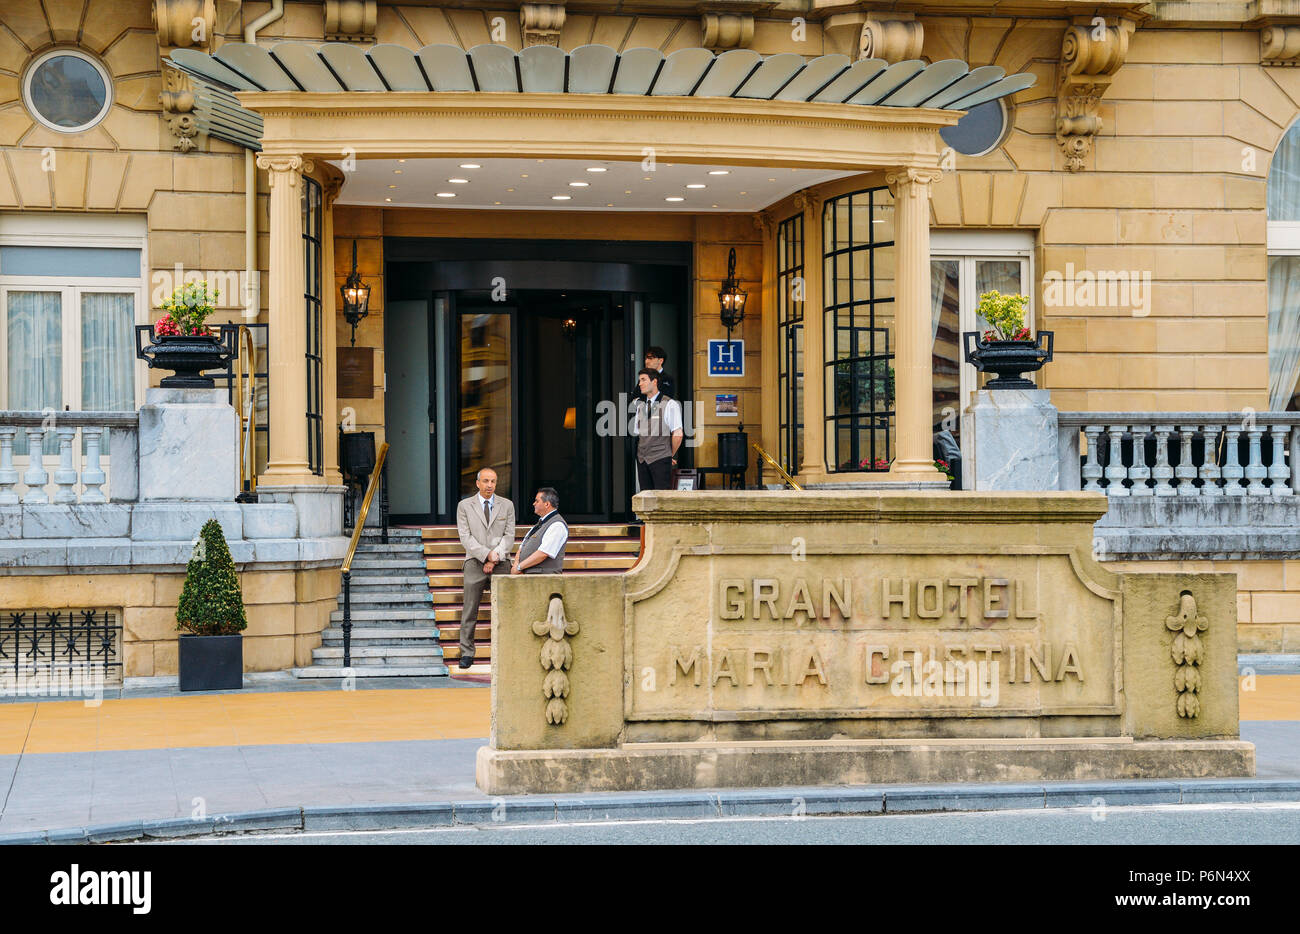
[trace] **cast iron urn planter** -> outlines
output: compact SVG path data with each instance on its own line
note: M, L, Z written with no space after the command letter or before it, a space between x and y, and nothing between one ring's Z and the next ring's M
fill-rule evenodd
M1022 373L1036 371L1053 358L1053 331L1040 331L1034 340L983 340L977 331L963 332L966 361L974 365L981 372L998 374L984 385L986 389L1036 389L1033 382L1022 377Z
M204 636L189 634L180 634L178 644L178 687L182 691L242 690L243 659L242 650L242 635Z
M154 334L154 325L137 325L136 330L136 349L138 358L147 362L150 368L159 368L173 371L174 375L165 377L159 382L162 388L215 388L213 378L202 375L204 370L226 369L229 360L236 355L234 344L235 328L222 327L218 335L167 336ZM151 342L147 345L141 344L145 337Z

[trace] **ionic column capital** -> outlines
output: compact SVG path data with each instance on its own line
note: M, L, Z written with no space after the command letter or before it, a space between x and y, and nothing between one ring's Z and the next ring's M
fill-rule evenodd
M941 179L942 173L939 169L907 166L886 171L885 182L896 199L906 193L914 198L919 196L923 190L929 196L929 186Z
M311 164L307 162L299 155L270 155L265 154L257 156L257 165L268 172L270 185L273 189L282 179L289 188L296 187L303 172L311 170Z

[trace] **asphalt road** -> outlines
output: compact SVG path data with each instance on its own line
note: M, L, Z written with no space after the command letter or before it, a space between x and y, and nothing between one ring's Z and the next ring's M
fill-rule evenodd
M1300 803L1277 803L1057 809L853 817L740 818L691 821L673 820L613 821L589 824L488 825L392 831L230 835L167 841L173 844L287 845L402 844L441 845L583 844L628 845L810 844L814 845L981 844L1074 844L1140 845L1300 844Z

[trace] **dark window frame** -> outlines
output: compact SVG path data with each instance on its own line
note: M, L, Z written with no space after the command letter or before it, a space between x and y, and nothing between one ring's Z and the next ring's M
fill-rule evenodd
M805 297L793 298L795 281L802 280L801 295L806 296L805 219L803 213L798 213L778 223L776 242L777 264L776 274L779 359L778 363L779 435L777 456L784 469L792 475L799 472L802 453L804 424L801 400L804 377L803 355L804 343Z
M304 298L306 321L306 371L307 407L305 415L307 423L307 460L310 471L316 475L324 475L323 439L324 435L323 408L323 302L321 261L322 257L322 215L323 205L321 184L305 175L302 201L304 254Z

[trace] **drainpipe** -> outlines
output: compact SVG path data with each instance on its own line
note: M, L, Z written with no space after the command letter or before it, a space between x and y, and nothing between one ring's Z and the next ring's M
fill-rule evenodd
M245 222L246 304L252 296L247 293L257 276L256 164L253 150L245 150ZM244 34L244 41L249 44L255 44L257 31L281 18L284 13L284 0L271 0L271 9L245 27ZM259 307L253 309L254 318L260 309L260 287L257 291Z

